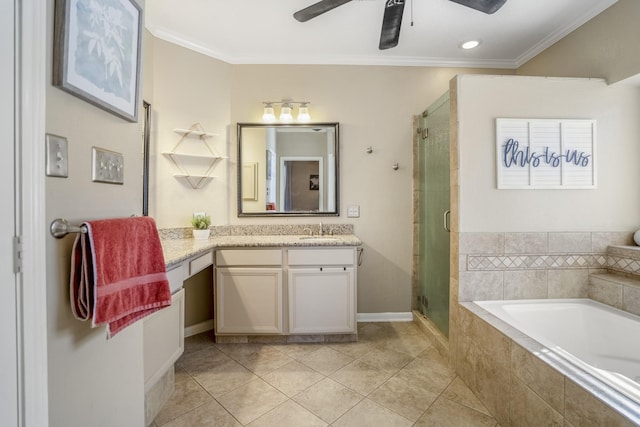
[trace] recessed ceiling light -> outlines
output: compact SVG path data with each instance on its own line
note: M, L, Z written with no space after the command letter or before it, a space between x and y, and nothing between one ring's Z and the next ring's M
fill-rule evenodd
M460 47L467 50L475 48L480 45L480 41L476 40L471 40L463 43L462 43Z

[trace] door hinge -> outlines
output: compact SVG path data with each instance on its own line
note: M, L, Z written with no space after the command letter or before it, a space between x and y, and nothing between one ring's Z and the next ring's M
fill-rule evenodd
M14 274L22 273L22 265L23 247L22 240L20 236L14 236L13 240L14 254Z

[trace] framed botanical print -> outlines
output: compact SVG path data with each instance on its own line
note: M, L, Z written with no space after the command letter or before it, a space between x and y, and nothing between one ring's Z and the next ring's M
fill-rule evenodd
M94 105L131 122L137 122L141 46L142 10L134 0L56 0L54 28L53 77L54 85Z

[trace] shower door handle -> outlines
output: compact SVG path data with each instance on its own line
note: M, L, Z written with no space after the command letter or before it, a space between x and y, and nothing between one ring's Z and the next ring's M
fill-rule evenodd
M449 222L450 218L450 214L451 212L450 210L446 210L443 215L443 227L445 231L449 232L451 231Z

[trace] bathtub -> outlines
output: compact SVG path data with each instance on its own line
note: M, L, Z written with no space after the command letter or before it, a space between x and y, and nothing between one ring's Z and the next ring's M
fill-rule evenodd
M545 299L540 300L486 301L476 301L475 304L547 347L554 358L560 358L604 383L640 405L640 317L589 299Z

